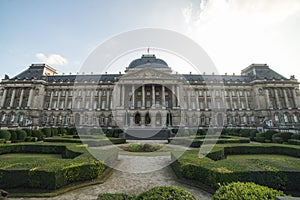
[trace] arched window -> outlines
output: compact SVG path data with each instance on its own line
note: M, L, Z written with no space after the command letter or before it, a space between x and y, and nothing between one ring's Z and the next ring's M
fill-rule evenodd
M145 116L145 125L149 125L151 122L151 118L149 112L147 112Z
M161 126L161 114L158 112L156 115L156 121L155 122L156 126Z
M136 125L140 125L141 121L141 117L140 113L137 112L135 115L135 119L134 117L135 123Z

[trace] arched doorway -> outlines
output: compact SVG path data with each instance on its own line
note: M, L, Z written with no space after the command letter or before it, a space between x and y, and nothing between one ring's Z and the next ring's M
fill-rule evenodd
M136 113L135 116L134 121L135 119L135 124L138 125L140 125L141 121L141 117L140 113Z
M168 111L166 118L167 116L166 122L167 127L168 126L172 126L172 114L169 112Z
M145 125L149 125L151 122L151 120L149 112L147 112L145 116Z
M157 126L161 126L161 114L159 113L156 114L156 118L155 125Z

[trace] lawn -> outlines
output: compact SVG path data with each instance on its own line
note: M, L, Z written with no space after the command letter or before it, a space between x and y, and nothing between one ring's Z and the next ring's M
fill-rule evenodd
M265 154L252 154L248 155L231 155L227 156L227 159L218 161L217 162L223 163L230 162L243 167L247 170L255 171L280 169L286 171L299 171L300 167L300 158L292 157L291 156L279 155L271 154L273 155Z
M43 166L48 163L58 162L62 159L62 155L60 154L41 154L21 153L11 153L7 154L4 154L0 155L0 161L1 159L0 165L0 169L21 169L28 168L39 167Z

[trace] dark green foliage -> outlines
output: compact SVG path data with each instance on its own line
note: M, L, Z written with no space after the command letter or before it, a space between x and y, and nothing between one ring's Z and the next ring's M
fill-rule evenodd
M197 131L197 135L206 135L206 133L207 133L205 129L198 129Z
M300 140L294 139L289 139L288 142L289 144L296 145L300 145Z
M67 130L63 127L58 127L57 130L57 134L61 136L66 135L67 134Z
M44 128L41 130L45 136L46 137L51 137L52 136L51 129L52 128Z
M250 130L249 133L249 137L251 141L254 141L256 136L257 130Z
M288 139L291 139L291 136L294 134L290 132L282 132L280 135L283 141L284 142L288 142Z
M291 139L293 139L300 140L300 134L293 134L291 137Z
M262 200L274 200L276 196L287 196L281 191L275 190L270 188L253 183L249 182L244 183L242 182L233 182L226 185L221 185L215 193L213 197L213 200L255 200L253 199Z
M20 163L13 168L7 168L2 162L2 167L0 167L0 188L13 188L17 187L36 188L52 190L62 187L71 183L79 181L90 180L99 176L104 171L105 167L104 163L95 159L89 154L85 148L79 148L72 144L65 145L25 144L20 145L13 144L9 145L4 145L0 146L0 154L7 153L38 153L61 154L63 158L67 158L62 163L60 159L55 162L47 162L46 158L38 163L31 162L25 165ZM110 154L103 158L103 162L112 163L117 158L117 151L112 150L107 152Z
M43 141L44 137L44 134L39 130L32 130L32 137L34 137L38 138L38 141Z
M177 133L179 129L177 128L173 128L172 131L174 134L178 134Z
M17 134L15 130L9 130L10 134L11 132L11 136L10 140L13 142L18 140Z
M77 129L74 127L70 128L68 128L68 130L67 134L70 135L78 135Z
M0 139L0 144L3 143L5 143L5 139Z
M27 133L23 130L16 130L17 138L18 141L23 141L24 143L26 136L27 138Z
M277 132L273 130L269 130L265 132L265 136L266 140L272 140L272 136L277 133Z
M106 194L102 194L98 195L98 196L97 200L135 200L136 198L134 196L125 194L114 194L104 193Z
M144 192L137 196L137 200L156 200L160 199L171 200L196 200L196 198L189 192L179 187L173 186L157 186L159 187L155 187L149 190Z
M11 137L11 133L7 130L0 130L0 138L6 139L5 140L5 141L9 141Z
M283 141L281 137L281 134L279 133L275 133L277 134L273 134L272 137L272 141L273 143L277 143L281 144Z
M32 136L32 130L30 129L21 129L25 131L28 137Z
M58 134L58 129L56 128L51 128L51 135L53 136L57 136Z
M250 130L246 129L241 129L239 133L239 136L244 137L250 137Z
M226 183L239 181L248 182L250 181L255 183L282 190L290 190L299 191L300 179L300 172L295 169L291 171L285 168L273 167L259 161L257 161L260 168L259 170L255 169L248 169L233 163L227 160L221 161L215 161L223 159L229 155L258 154L274 154L291 156L300 158L300 148L282 145L264 145L248 145L246 146L236 145L221 147L215 147L206 157L199 159L199 151L186 151L179 159L176 152L172 152L171 156L174 162L171 164L174 170L182 176L188 179L192 179L197 180L213 188L217 188L219 183L223 184ZM257 162L254 159L253 162Z

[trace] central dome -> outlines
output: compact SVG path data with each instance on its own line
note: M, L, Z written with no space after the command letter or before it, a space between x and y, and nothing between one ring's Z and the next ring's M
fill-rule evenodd
M168 68L168 67L167 63L163 60L161 59L157 59L155 55L153 54L145 54L147 55L142 55L142 57L138 59L133 60L129 65L128 68L144 68L148 67L153 68Z

